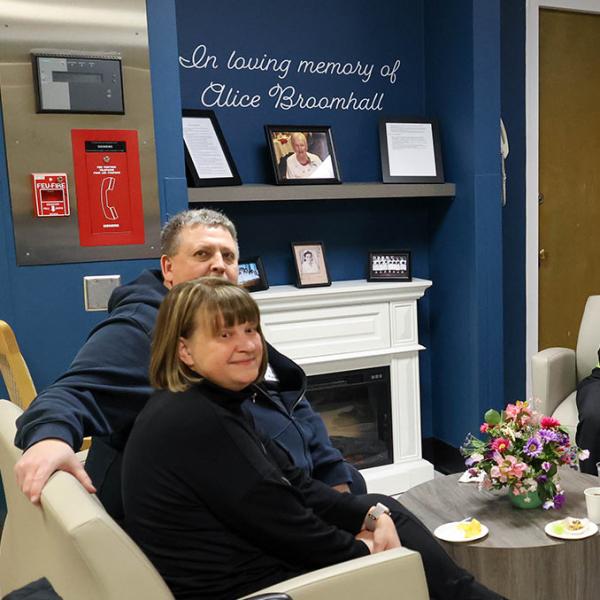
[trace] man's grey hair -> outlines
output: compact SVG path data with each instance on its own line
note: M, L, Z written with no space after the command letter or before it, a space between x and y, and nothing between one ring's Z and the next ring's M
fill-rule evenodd
M238 244L236 228L231 220L224 214L218 211L207 209L196 209L179 212L167 221L161 231L161 254L168 256L172 256L177 253L179 245L180 233L184 228L199 225L203 225L207 227L220 227L228 231L231 235L237 246Z

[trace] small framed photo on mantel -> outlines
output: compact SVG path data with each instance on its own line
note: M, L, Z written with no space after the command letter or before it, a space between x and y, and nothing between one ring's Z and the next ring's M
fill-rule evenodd
M383 183L444 183L444 178L437 121L411 118L382 118L379 124L380 148Z
M327 126L266 125L265 130L275 178L275 184L280 185L329 184L341 183L332 137L331 128Z
M297 278L296 288L326 286L332 285L329 275L325 258L325 251L323 242L294 242L291 244Z
M203 187L233 185L241 185L241 179L214 112L209 110L183 109L182 114L182 122L187 179L189 187Z
M379 250L379 251L369 251L368 275L367 281L371 282L380 281L412 281L411 270L411 252L408 250Z
M240 259L238 264L239 268L239 274L238 281L239 285L248 291L251 292L267 290L269 287L265 270L261 258L257 256L244 259Z

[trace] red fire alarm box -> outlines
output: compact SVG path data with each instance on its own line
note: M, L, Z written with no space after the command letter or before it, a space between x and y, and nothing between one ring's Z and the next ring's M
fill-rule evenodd
M72 130L72 140L80 239L81 246L144 244L144 226L137 130Z
M34 213L36 217L53 217L70 216L67 177L66 173L32 173L32 187L34 206Z

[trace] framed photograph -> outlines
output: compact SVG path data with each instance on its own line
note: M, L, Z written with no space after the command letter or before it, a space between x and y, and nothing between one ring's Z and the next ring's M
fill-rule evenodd
M369 251L368 277L367 281L411 281L411 253L407 250L383 250L379 251Z
M323 126L266 125L265 130L275 177L275 183L279 185L318 184L341 183L330 126Z
M380 148L383 183L444 183L438 127L436 121L432 120L405 118L382 118L379 124Z
M257 256L255 257L251 257L243 260L239 259L239 273L238 282L240 286L244 287L247 291L252 292L266 290L269 286L267 280L266 273L261 258Z
M202 187L228 185L241 185L240 177L214 112L209 110L183 109L182 114L182 121L187 178L189 187Z
M300 288L307 287L327 286L331 285L326 262L324 244L321 242L292 242L291 246L293 255L297 278L296 286Z

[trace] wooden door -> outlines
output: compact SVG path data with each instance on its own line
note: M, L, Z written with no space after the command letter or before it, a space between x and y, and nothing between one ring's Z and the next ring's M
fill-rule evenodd
M600 293L600 15L550 10L541 10L540 15L540 71L539 75L540 113L540 188L541 199L539 207L539 349L558 346L575 348L580 321L587 296Z

